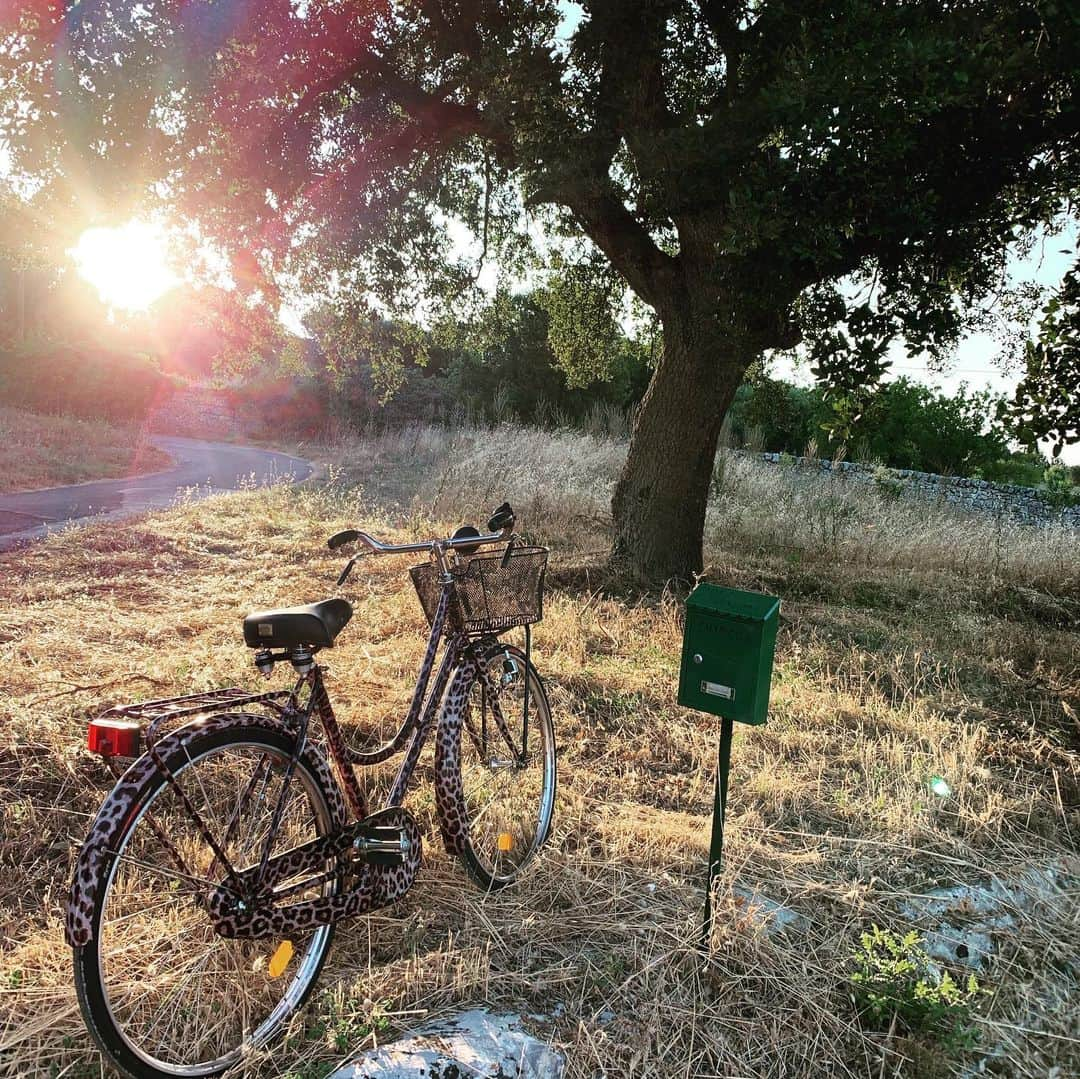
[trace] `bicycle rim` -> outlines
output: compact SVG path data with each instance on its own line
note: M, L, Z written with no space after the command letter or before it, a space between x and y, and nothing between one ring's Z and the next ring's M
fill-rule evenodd
M497 722L480 679L470 689L468 717L461 735L461 762L463 789L468 819L468 837L464 854L466 867L484 888L499 888L514 880L547 839L553 814L556 782L555 740L549 704L541 683L531 665L526 675L524 657L520 657L520 674L508 685L499 687L498 702L511 739L507 741ZM529 679L528 719L525 723L525 679ZM501 674L501 655L495 662L495 674Z
M150 792L119 842L98 901L93 950L100 999L92 1027L113 1059L134 1075L215 1076L271 1041L312 989L332 938L332 927L319 927L289 940L228 940L216 934L198 899L225 875L170 784L161 778ZM290 755L288 746L248 733L221 743L185 749L186 759L170 762L175 776L236 869L247 868L260 857ZM285 808L271 856L331 830L331 810L317 780L301 758L290 781ZM298 892L288 902L334 893L339 882L335 879ZM151 820L180 854L190 876L183 876ZM107 1044L111 1034L121 1046Z

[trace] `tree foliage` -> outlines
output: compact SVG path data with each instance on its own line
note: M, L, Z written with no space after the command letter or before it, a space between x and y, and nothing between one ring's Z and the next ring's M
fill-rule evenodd
M1028 344L1025 357L1025 372L1018 385L1013 399L1001 410L1016 436L1033 448L1041 439L1053 442L1053 456L1058 457L1065 446L1080 442L1080 263L1071 270L1044 310L1038 340Z
M220 243L253 255L261 277L294 278L352 303L358 290L411 315L422 297L459 295L475 275L475 262L447 240L446 222L462 220L489 256L521 250L525 206L591 242L646 301L662 307L692 263L715 309L774 344L799 331L819 345L823 369L871 369L885 340L899 334L918 349L943 349L959 330L964 305L996 289L1005 246L1020 229L1054 217L1076 180L1075 58L1079 32L1073 5L1046 0L1017 3L746 2L587 2L575 26L551 0L431 0L410 4L238 0L234 3L86 2L71 6L40 1L6 8L3 127L21 168L94 211L124 212L154 184L171 205L180 201ZM829 283L861 271L875 274L874 300L852 303ZM732 290L751 302L741 316L725 301Z
M599 258L658 315L665 342L614 500L616 553L646 577L699 570L705 503L719 426L745 371L764 351L806 342L821 376L836 386L856 423L859 393L880 376L891 340L941 358L998 293L1008 245L1059 215L1080 187L1079 14L1068 0L585 0L576 19L553 0L309 0L47 2L8 7L0 58L0 119L19 165L41 177L43 195L102 211L102 190L121 192L108 205L126 207L137 185L192 215L223 248L248 252L247 292L268 296L281 286L319 294L348 335L388 314L431 321L440 311L460 314L490 259L519 270L542 225L568 279L552 292L556 351L562 363L595 372L607 331L603 307L574 303L576 268ZM591 327L601 336L585 346L569 337Z

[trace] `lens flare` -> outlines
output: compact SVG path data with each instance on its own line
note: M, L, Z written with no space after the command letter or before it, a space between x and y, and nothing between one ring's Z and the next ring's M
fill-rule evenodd
M81 276L96 288L103 303L113 308L131 312L143 311L178 282L167 262L167 246L164 234L158 226L134 220L120 227L97 227L86 230L69 252Z

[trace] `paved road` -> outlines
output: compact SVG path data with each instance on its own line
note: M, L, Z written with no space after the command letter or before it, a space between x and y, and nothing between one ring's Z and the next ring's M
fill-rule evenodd
M157 435L152 441L176 460L176 466L167 471L143 477L103 481L0 496L0 551L74 520L123 516L170 505L181 492L197 486L202 494L238 489L241 482L265 485L288 475L298 481L307 478L314 469L309 462L286 454L241 446Z

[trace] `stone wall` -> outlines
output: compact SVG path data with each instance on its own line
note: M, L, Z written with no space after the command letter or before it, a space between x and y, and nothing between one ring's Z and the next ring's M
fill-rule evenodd
M967 478L937 475L902 469L889 469L852 462L833 462L825 459L807 458L767 452L753 455L770 464L810 472L838 474L855 481L871 484L902 497L913 497L938 502L946 502L963 508L996 515L1005 515L1029 524L1059 523L1080 528L1080 506L1075 505L1061 510L1051 507L1034 488Z

